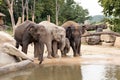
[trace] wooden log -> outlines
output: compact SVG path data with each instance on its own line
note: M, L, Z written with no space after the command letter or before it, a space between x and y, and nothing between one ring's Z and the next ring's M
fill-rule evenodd
M101 24L97 25L82 25L85 26L87 31L97 30L96 29L98 28L107 29L107 25L105 24Z
M86 34L82 35L82 37L85 37L97 35L104 35L109 34L107 35L112 35L120 37L120 34L116 32L111 31L107 31L105 32L93 32Z
M28 59L32 61L34 60L29 57L24 53L16 48L12 45L8 43L6 43L2 46L2 50L1 51L10 55L11 55L22 58L23 59Z
M29 60L25 60L17 63L10 64L5 66L0 67L0 75L6 74L7 73L14 72L20 70L27 69L28 68L35 67L35 64Z

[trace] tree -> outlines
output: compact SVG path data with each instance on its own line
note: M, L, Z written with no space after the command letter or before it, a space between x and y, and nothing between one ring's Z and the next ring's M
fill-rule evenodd
M14 1L13 2L12 7L13 13L11 14L15 14L13 16L15 21L13 22L17 23L18 18L22 16L23 14L24 16L23 21L26 20L33 20L37 23L41 22L39 21L47 20L47 15L50 15L51 19L51 22L53 22L59 25L64 24L62 23L68 20L72 20L77 22L81 22L80 23L85 21L88 15L88 10L84 9L79 5L74 2L74 0L6 0L4 1L3 0L2 1L0 5L0 11L6 15L6 19L5 20L7 23L8 25L10 22L10 18L11 20L10 16L12 15L9 15L7 10L5 9L9 8L8 5L5 1L6 1L10 1L10 3L11 5L11 1ZM57 1L57 3L55 2ZM33 16L34 14L34 18Z
M35 15L35 0L34 0L33 7L32 16L32 20L34 23Z
M22 22L24 22L25 14L24 16L25 12L26 5L24 1L26 0L22 0Z
M68 20L72 20L77 22L82 23L87 19L88 14L89 14L87 9L83 9L81 5L80 7L80 5L75 3L74 0L66 0L66 1L60 8L60 15L59 13L60 19L58 20L63 21L60 23L62 23Z
M0 5L2 2L2 0L0 0Z
M56 0L56 25L58 25L58 17L59 9L58 0Z
M15 26L15 22L13 12L13 6L14 0L5 0L5 1L7 5L8 10L10 14L12 24L13 30L13 34L14 32Z
M120 11L120 0L99 0L100 3L103 8L104 8L103 11L106 16L111 16L120 17L120 13L119 15Z
M114 28L111 29L115 30L113 31L120 32L120 0L99 0L99 2L104 9L103 10L104 14L108 17L108 20L110 24L114 25Z

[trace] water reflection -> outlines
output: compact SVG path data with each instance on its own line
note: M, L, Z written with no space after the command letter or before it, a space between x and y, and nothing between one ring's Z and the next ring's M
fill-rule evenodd
M44 80L82 80L81 72L79 71L81 71L79 66L57 66L59 65L55 66L56 65L52 66L41 66L41 67L34 70L33 72L30 76L28 80L41 80L39 79Z
M0 76L0 80L119 80L120 78L120 66L110 65L43 65L41 66L40 66L36 68L24 71L21 71L9 74L2 76Z

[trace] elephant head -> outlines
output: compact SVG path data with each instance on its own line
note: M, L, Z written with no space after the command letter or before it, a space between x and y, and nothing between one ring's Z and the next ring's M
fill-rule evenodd
M31 26L28 26L30 27L26 30L30 33L28 34L32 34L30 35L37 41L34 42L35 48L34 47L35 51L34 53L35 55L33 56L37 57L40 56L39 58L40 62L40 65L42 63L43 59L44 45L44 41L47 34L45 27L43 25L35 24L31 24ZM36 42L37 42L37 43L36 44Z
M31 35L34 39L42 41L42 37L45 36L46 36L47 32L44 26L43 25L35 24L31 24L30 24L28 29L27 27L27 32L28 30L29 34L31 34Z
M63 40L65 38L66 34L65 29L59 26L56 26L52 31L52 33L54 40L58 41L58 42Z

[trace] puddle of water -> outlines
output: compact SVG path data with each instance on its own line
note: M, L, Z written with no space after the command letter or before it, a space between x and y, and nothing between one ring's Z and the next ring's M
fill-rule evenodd
M21 71L0 76L0 80L119 80L120 78L120 66L114 65L42 65L38 67L33 69Z

